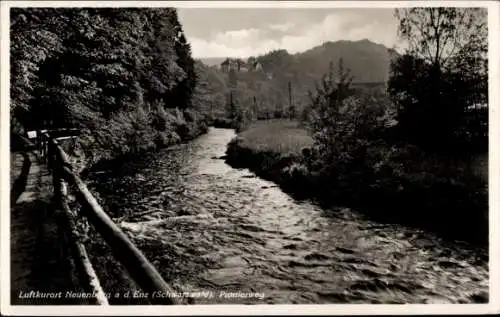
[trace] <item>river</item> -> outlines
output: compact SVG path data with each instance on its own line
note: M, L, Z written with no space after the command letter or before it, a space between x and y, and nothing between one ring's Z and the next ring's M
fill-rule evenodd
M396 225L377 223L350 209L341 207L325 210L307 201L296 201L271 182L258 178L248 170L230 168L221 157L225 154L227 144L235 135L234 130L210 128L208 133L189 143L158 152L126 165L115 171L103 171L89 175L89 186L99 197L108 212L158 269L167 282L185 291L198 291L260 293L264 297L230 298L218 295L208 298L196 298L195 303L293 304L332 303L470 303L488 301L488 258L486 250L480 250L465 243L451 243L425 232Z

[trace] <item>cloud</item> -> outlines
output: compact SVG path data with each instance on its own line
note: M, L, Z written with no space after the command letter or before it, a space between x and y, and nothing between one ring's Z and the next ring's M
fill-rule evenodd
M268 26L269 29L277 31L281 31L284 32L289 30L295 26L296 25L290 22L285 22L287 23L277 24L272 24Z
M216 34L215 38L212 41L225 45L236 47L244 46L245 44L250 43L256 42L260 40L260 35L261 31L252 27L251 29L244 29L227 31Z
M188 37L191 44L194 57L215 57L234 56L245 57L263 54L275 49L285 49L292 53L301 52L328 41L347 40L358 40L367 39L391 48L397 41L396 27L396 19L374 18L358 12L344 12L342 13L331 13L316 23L310 22L304 25L303 21L297 20L293 22L277 23L262 23L259 28L254 27L245 29L222 31L207 39L196 37Z

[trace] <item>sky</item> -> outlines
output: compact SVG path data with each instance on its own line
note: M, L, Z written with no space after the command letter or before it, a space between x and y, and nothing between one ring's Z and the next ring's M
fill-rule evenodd
M367 39L391 48L398 45L397 36L397 21L393 15L393 9L385 8L358 8L354 9L342 8L244 8L178 8L178 14L186 36L192 47L192 53L194 58L211 57L248 57L266 53L274 49L286 49L291 53L302 52L327 41Z

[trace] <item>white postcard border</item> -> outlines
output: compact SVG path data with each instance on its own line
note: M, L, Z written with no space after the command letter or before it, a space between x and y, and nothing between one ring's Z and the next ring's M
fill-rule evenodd
M0 190L1 194L0 205L0 233L1 313L5 315L31 315L35 316L56 315L118 315L284 315L315 314L313 315L365 315L384 314L407 315L430 314L483 314L500 313L500 235L499 195L500 179L499 151L500 131L499 124L500 76L500 17L500 3L495 1L1 1L1 63L0 152ZM486 304L462 304L388 305L355 304L291 305L203 305L181 306L111 306L107 307L89 306L10 306L10 195L9 172L10 168L9 139L9 11L10 7L169 7L192 8L261 8L266 7L295 8L391 8L408 6L417 7L441 6L464 7L488 7L489 59L489 195L490 253L489 275L490 279L490 302Z

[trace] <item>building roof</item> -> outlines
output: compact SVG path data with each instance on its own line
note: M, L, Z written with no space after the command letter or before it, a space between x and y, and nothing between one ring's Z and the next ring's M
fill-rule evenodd
M255 61L246 62L243 60L239 58L227 58L219 65L224 66L233 65L237 64L239 67L254 68L255 68L260 65L261 67L262 65L259 61L255 60Z
M236 59L228 58L223 62L222 61L221 65L225 65L237 63L240 65L242 65L246 64L243 60L239 59Z

